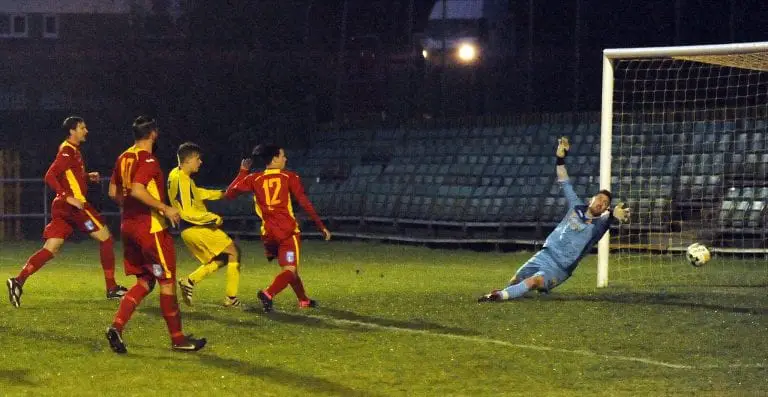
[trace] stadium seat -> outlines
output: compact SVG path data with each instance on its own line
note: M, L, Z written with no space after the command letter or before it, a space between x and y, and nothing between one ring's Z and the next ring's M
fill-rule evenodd
M705 183L706 181L705 176L699 175L693 177L693 180L691 185L690 194L690 200L702 200L704 196Z
M721 227L728 228L732 226L731 220L731 216L734 209L734 201L728 200L724 200L721 205L718 216L719 222Z
M723 187L722 184L722 177L719 175L711 175L707 177L706 186L704 190L703 200L715 200L719 198L722 194Z
M745 228L747 224L750 213L750 209L751 201L738 201L734 209L731 214L731 219L730 226L736 228Z
M753 201L751 205L747 221L746 227L756 229L760 228L764 226L765 201Z
M768 147L766 144L766 136L764 132L760 131L756 131L752 136L750 141L749 152L752 153L761 153L765 151Z
M717 152L724 153L732 153L733 141L733 136L732 132L723 132L720 136L716 149Z

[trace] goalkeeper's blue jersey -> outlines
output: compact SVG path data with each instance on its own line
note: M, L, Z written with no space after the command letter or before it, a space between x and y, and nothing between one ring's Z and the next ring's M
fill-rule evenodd
M609 229L612 217L608 212L599 217L593 218L589 215L588 206L577 196L569 180L559 182L568 202L568 212L562 220L547 238L544 246L559 268L565 271L570 275L577 266L579 262Z

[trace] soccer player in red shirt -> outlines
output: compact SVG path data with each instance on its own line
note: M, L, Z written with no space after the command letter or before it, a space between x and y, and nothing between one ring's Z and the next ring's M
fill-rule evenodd
M157 159L152 153L154 144L159 137L159 129L155 120L146 116L139 116L133 123L135 144L120 155L115 164L109 187L109 196L122 207L121 230L124 252L124 264L126 275L136 275L137 282L126 294L121 302L113 322L106 333L111 349L117 353L126 353L127 349L122 339L122 331L141 300L151 292L157 282L160 286L160 307L171 337L172 350L195 351L202 349L206 343L206 339L196 339L183 334L175 287L176 260L173 239L168 230L168 220L173 226L178 225L180 218L178 210L166 204L165 184L163 174Z
M79 148L86 139L88 131L85 121L76 115L65 119L62 126L69 136L60 144L57 156L45 174L44 180L56 194L51 206L52 218L45 228L43 234L45 241L43 247L29 258L18 275L7 280L10 303L16 307L20 306L23 287L27 278L40 269L57 254L64 242L76 228L100 242L100 257L106 283L106 299L120 299L127 290L116 283L114 276L115 261L112 237L101 215L86 200L87 182L97 183L100 176L98 172L86 172Z
M266 290L260 290L257 295L261 302L265 312L271 312L273 307L273 298L288 285L292 287L299 301L299 307L314 307L317 303L307 297L302 281L298 273L298 267L300 260L300 232L292 207L291 195L292 194L321 231L325 240L330 240L331 234L317 214L313 206L305 194L303 186L297 174L284 169L287 161L284 150L277 145L257 145L253 151L253 160L243 160L238 176L225 191L225 197L233 198L242 193L250 192L254 193L255 211L262 220L261 238L265 248L265 255L269 261L277 258L282 270ZM265 170L248 174L252 161L261 161L266 166Z

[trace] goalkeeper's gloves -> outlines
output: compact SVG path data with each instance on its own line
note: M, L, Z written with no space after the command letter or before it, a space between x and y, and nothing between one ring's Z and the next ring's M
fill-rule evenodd
M569 141L567 137L561 137L558 141L558 145L556 151L557 162L555 163L558 165L565 165L564 161L565 157L567 157L569 149L570 149L570 145Z
M612 212L613 217L620 221L618 222L624 223L628 222L630 217L630 209L626 207L623 202L619 202L614 208Z

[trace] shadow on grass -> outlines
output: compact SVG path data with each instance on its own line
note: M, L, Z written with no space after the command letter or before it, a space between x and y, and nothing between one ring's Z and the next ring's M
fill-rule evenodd
M279 368L263 366L256 364L239 360L220 357L215 355L207 354L200 354L199 359L202 364L227 370L237 374L271 380L287 386L306 390L307 395L318 393L322 393L334 395L353 396L377 396L368 392L356 390L328 380L308 375L296 373Z
M693 293L673 293L629 292L619 292L615 293L601 293L592 295L560 294L543 295L539 298L543 300L568 301L601 302L646 305L659 305L722 311L726 312L762 315L768 314L768 308L762 307L746 307L733 305L709 303L701 302L703 296L708 296L710 300L714 301L722 297L711 294Z
M357 322L376 325L376 326L415 330L428 331L440 333L469 336L474 335L480 335L476 331L455 327L451 327L425 321L421 319L415 318L408 321L402 320L390 319L363 315L353 312L325 307L314 309L320 314L328 316L338 320Z
M361 327L351 328L348 326L333 323L321 318L311 317L301 314L297 314L281 312L273 312L265 315L269 320L287 324L295 324L314 328L327 329L332 329L339 330L337 329L352 330L358 332L368 332L370 329L359 328Z
M251 328L263 326L263 319L259 317L254 320L244 320L236 316L233 316L229 313L222 316L216 316L204 311L185 311L182 307L181 312L182 321L191 320L192 322L199 321L213 321L228 326L234 326ZM140 309L138 311L145 314L162 318L162 313L159 307L148 306Z
M33 340L37 345L43 341L51 343L65 343L69 345L86 347L93 352L99 352L110 349L105 338L99 340L80 334L63 334L50 331L27 328L22 330L9 328L0 327L0 332L7 335L14 335L23 338ZM103 329L106 330L106 325Z
M31 371L28 369L0 369L0 383L13 385L17 386L36 387L41 385L36 382L29 380L29 376Z

